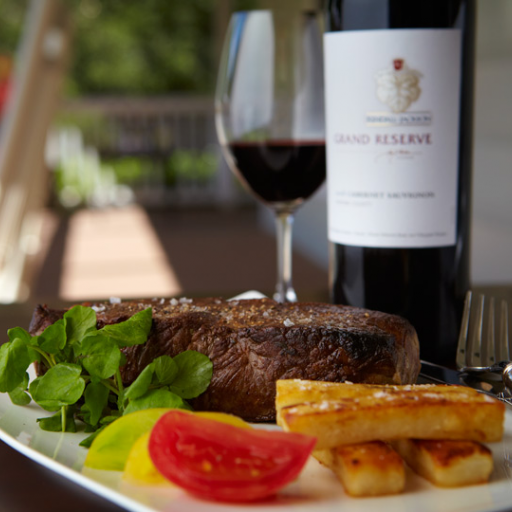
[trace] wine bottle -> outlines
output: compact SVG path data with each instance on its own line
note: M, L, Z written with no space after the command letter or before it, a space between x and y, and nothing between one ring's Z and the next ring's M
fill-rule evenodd
M475 0L330 0L327 7L326 32L324 36L328 211L330 250L330 285L332 301L397 314L407 318L417 330L422 358L436 363L454 363L465 292L469 287L469 253L475 15Z

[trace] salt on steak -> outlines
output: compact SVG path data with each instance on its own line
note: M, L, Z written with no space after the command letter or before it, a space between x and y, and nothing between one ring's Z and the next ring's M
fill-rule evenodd
M124 384L129 385L152 360L162 355L174 356L186 350L195 350L208 356L213 361L213 378L207 391L191 402L196 410L219 411L234 414L253 422L275 420L275 382L279 379L293 378L341 382L347 380L355 383L406 384L415 382L420 368L418 339L414 328L405 320L398 316L351 307L319 303L278 303L270 299L240 300L227 301L215 298L191 300L183 298L128 301L117 303L85 303L97 311L98 328L123 321L149 306L153 307L153 324L146 344L122 348L128 362L120 369ZM32 335L38 335L49 325L61 318L65 312L40 305L35 309L29 330Z

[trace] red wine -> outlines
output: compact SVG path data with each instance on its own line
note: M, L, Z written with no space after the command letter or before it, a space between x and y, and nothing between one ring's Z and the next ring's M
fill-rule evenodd
M333 301L398 314L408 319L418 331L422 359L440 363L454 363L465 292L469 287L469 252L475 11L475 0L330 0L327 9L326 58L326 93L328 169L329 235L331 242L330 286ZM336 65L363 91L345 100L339 97L346 92L336 77ZM344 63L344 47L354 53L354 64ZM354 226L339 218L349 215Z
M266 140L255 142L234 142L230 144L230 150L235 162L236 169L249 189L265 201L271 203L287 203L300 202L311 196L324 181L326 172L325 141Z

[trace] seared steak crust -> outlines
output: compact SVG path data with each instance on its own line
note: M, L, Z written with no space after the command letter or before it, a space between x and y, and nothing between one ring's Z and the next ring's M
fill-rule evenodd
M123 321L145 308L153 306L153 325L147 343L122 349L128 360L121 370L123 380L126 385L130 384L153 359L164 354L174 356L185 350L196 350L208 356L214 364L213 378L209 389L192 402L196 410L221 411L238 415L249 421L272 421L275 417L275 381L284 378L295 378L341 382L347 380L358 383L388 383L401 384L414 383L420 369L418 340L414 328L405 320L397 316L352 307L317 303L280 304L268 299L229 301L213 299L158 299L123 302L119 304L103 303L90 304L97 312L98 327ZM30 327L31 334L35 335L64 315L65 310L53 310L45 306L37 306Z

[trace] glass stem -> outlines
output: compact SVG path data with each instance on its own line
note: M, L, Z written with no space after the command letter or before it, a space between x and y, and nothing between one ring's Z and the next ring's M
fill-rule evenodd
M293 214L287 211L276 212L277 255L277 275L278 279L274 299L279 302L293 302L297 301L297 297L292 285L292 238Z

